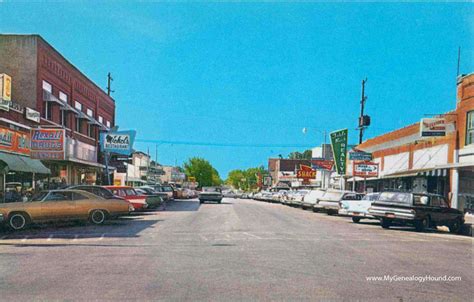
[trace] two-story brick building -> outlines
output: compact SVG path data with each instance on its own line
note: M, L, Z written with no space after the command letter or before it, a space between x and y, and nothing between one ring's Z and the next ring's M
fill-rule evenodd
M64 135L64 156L50 156L49 151L45 149L34 153L31 157L39 158L51 171L50 180L58 182L62 181L71 184L95 182L98 173L105 167L98 162L98 149L99 131L109 129L115 125L115 101L39 35L0 35L0 73L8 74L12 79L12 105L15 109L8 112L0 111L0 120L5 127L16 127L26 130L25 135L31 129L41 129L36 137L40 140L44 138L42 131L46 133L46 129L56 129L58 135ZM32 145L44 146L41 142ZM37 118L25 119L33 116Z
M456 108L450 112L435 117L441 118L445 128L444 135L440 136L427 137L421 135L420 122L368 140L359 145L357 149L372 153L375 162L379 163L379 177L368 179L367 186L375 191L390 189L396 189L437 193L450 197L452 207L465 208L470 206L465 201L474 200L474 73L458 77ZM363 181L356 178L357 188L363 190ZM351 181L351 163L349 163L348 173Z

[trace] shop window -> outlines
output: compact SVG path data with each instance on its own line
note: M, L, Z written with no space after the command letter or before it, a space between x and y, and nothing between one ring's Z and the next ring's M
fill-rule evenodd
M474 111L471 111L467 113L466 133L466 145L469 145L474 144Z
M68 123L67 121L68 117L68 113L64 110L60 110L61 120L61 125L65 127L67 127Z
M87 127L88 136L92 138L95 138L94 133L94 129L92 125L90 124L88 124Z

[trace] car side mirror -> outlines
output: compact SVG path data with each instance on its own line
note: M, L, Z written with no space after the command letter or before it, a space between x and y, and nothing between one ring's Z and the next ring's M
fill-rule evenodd
M429 200L427 196L422 196L420 199L420 203L424 205L427 205Z

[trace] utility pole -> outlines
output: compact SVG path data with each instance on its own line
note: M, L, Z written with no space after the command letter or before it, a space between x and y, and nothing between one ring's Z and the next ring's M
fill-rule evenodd
M459 45L458 52L457 68L457 76L459 76L460 72L460 64L461 52L461 48Z
M110 72L109 72L107 76L107 94L109 97L111 93L115 91L111 90L111 81L113 81L113 79Z
M363 140L363 133L365 128L370 125L370 117L364 115L364 108L367 97L365 95L365 85L367 81L367 77L366 79L362 80L362 89L361 102L360 100L361 107L359 121L359 128L358 126L359 132L359 144L361 144Z

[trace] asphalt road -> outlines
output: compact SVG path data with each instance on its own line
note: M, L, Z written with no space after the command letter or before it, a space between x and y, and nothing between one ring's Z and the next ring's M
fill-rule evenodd
M196 201L178 201L169 206L166 212L150 212L109 222L101 227L74 223L40 226L18 233L0 232L0 300L20 301L31 300L151 300L192 301L307 300L377 300L408 301L412 300L473 301L473 238L436 232L418 233L406 228L384 230L374 222L355 224L348 218L329 216L279 205L249 200L224 199L223 204L200 204ZM462 280L450 281L368 281L367 277L384 277L384 274L393 278L420 276L452 276Z

